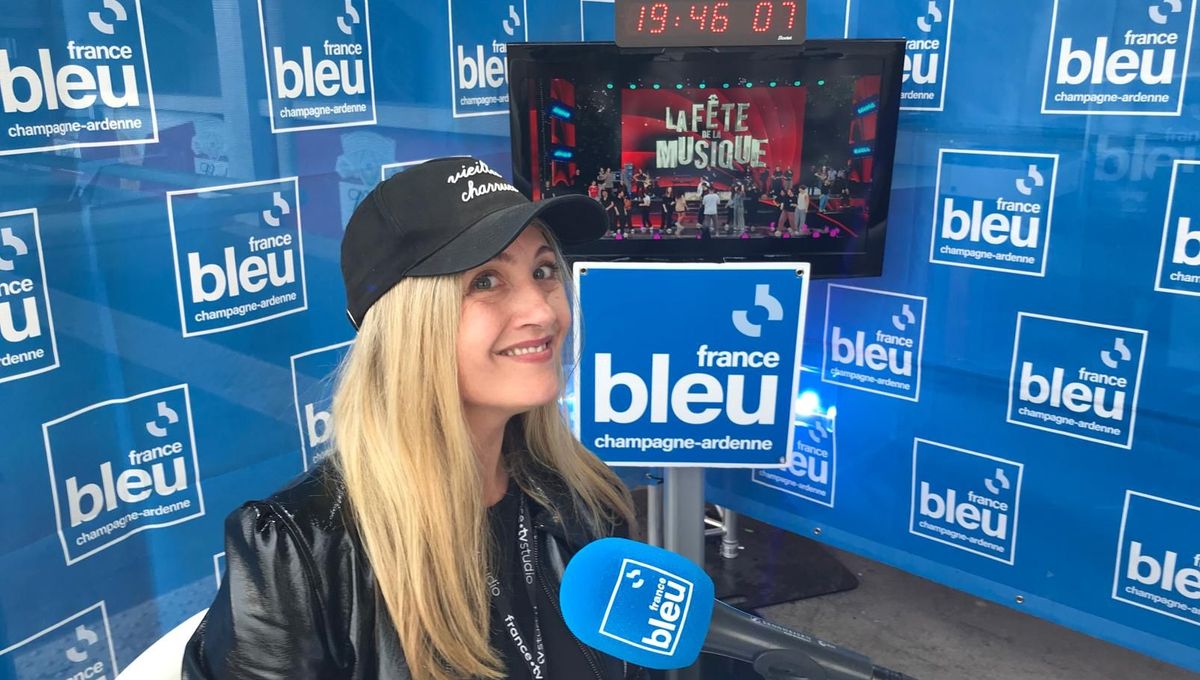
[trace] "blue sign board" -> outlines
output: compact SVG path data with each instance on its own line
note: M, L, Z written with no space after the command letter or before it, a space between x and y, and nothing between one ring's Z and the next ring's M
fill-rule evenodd
M185 337L229 331L307 309L299 196L295 177L167 192L169 225L175 257L175 271L182 329Z
M525 1L483 9L476 0L447 0L449 15L450 71L452 99L449 105L454 118L507 114L509 109L508 82L507 43L528 41L528 14Z
M173 525L201 517L204 509L188 386L180 385L90 405L43 425L46 457L60 540L68 566L113 547L139 532Z
M1193 296L1200 296L1200 174L1193 171L1200 166L1200 161L1180 161L1175 162L1173 167L1155 286L1155 290Z
M29 209L0 213L0 382L15 380L53 370L59 366L58 353L51 310L37 209Z
M837 455L835 418L827 414L809 413L804 415L796 414L791 448L786 467L779 469L758 469L751 471L751 480L759 485L830 508L834 508L837 470Z
M891 38L902 37L907 40L901 99L901 110L922 111L943 111L946 104L946 86L951 56L950 50L954 18L955 0L847 0L846 38ZM857 19L856 30L851 29L851 18Z
M1022 312L1018 317L1009 387L1008 422L1094 442L1127 449L1132 447L1147 336L1147 331Z
M807 264L645 264L579 263L574 267L580 307L575 316L577 345L583 350L576 373L576 429L582 441L611 465L742 467L786 467L793 436L790 414L799 379L800 353L809 275Z
M878 290L831 284L827 290L822 379L826 382L911 401L919 401L921 361L924 336L926 301L923 297Z
M1194 626L1200 626L1200 507L1131 490L1127 492L1122 516L1112 594L1113 599Z
M291 366L294 402L303 458L303 466L306 470L324 454L332 435L331 422L332 399L336 369L345 357L353 343L350 341L307 351L291 356Z
M82 0L58 0L44 4L55 12L54 30L42 27L35 40L16 49L17 41L0 40L0 105L4 130L0 137L0 156L99 147L152 144L160 141L142 11L139 0L105 0L99 3Z
M936 184L930 262L1036 276L1045 275L1057 176L1058 154L941 149Z
M909 530L911 534L1010 565L1014 564L1021 495L1021 485L1024 465L991 455L919 439L914 440L912 489Z
M322 0L298 3L275 0L259 0L258 4L263 60L272 131L277 133L374 124L376 120L375 95L372 64L369 0Z
M1117 0L1111 11L1097 11L1096 0L1054 0L1042 98L1042 114L1179 116L1182 112L1184 86L1187 76L1197 0Z

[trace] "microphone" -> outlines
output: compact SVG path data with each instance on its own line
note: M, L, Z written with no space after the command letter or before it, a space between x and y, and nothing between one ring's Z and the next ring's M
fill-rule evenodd
M902 674L875 666L867 656L777 625L715 600L713 582L701 568L678 554L622 538L606 538L589 543L567 563L560 589L561 609L567 626L579 640L599 651L643 667L664 670L690 667L702 651L751 664L762 677L783 680L913 680Z

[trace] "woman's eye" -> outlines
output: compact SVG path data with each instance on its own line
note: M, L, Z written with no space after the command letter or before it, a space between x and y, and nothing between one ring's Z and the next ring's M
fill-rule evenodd
M555 279L560 267L553 263L547 263L538 267L535 271L535 278L540 280Z
M472 281L471 288L474 290L488 290L492 289L497 285L498 279L495 274L481 274Z

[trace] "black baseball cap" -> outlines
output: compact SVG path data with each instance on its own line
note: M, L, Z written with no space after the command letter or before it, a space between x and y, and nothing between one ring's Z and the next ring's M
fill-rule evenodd
M362 201L348 221L341 245L341 265L347 297L347 315L357 330L370 307L404 277L453 274L477 267L499 254L535 219L542 220L562 244L572 245L600 238L608 228L604 208L595 200L583 195L569 195L532 202L482 160L464 156L428 160L380 182Z

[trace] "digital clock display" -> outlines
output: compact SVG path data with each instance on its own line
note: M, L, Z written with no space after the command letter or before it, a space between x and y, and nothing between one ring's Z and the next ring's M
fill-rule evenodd
M654 2L626 0L615 0L616 44L626 47L797 45L805 40L805 17L807 0L725 0L702 2L670 0Z

